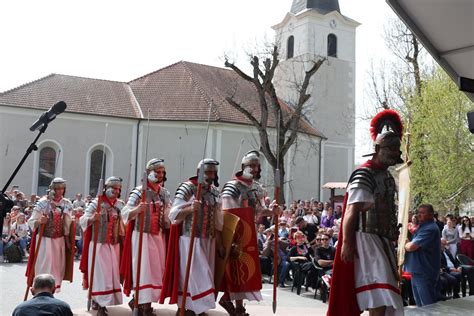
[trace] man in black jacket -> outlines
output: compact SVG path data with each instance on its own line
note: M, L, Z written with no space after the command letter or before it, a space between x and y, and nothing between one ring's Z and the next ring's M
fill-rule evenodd
M442 285L441 291L445 293L449 290L452 290L453 294L453 298L459 298L460 282L461 284L462 273L461 269L458 265L457 261L455 260L447 247L447 241L442 238L441 241L441 265L440 278Z
M69 305L61 300L54 298L53 294L54 294L56 288L55 284L55 280L53 276L49 274L40 274L35 277L31 291L34 296L31 300L22 303L17 306L13 312L12 316L29 316L33 315L38 316L48 315L61 316L72 316L73 314Z

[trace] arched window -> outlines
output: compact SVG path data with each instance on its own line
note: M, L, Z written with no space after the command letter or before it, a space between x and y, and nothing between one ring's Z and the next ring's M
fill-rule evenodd
M293 57L294 55L294 37L292 36L290 36L287 41L287 59L289 59Z
M96 149L92 151L90 159L89 192L92 196L96 196L99 182L102 175L105 178L106 163L107 159L102 149ZM103 159L105 160L103 164ZM100 171L102 167L102 172Z
M51 147L45 147L40 150L39 158L38 179L38 190L37 194L41 196L45 194L51 181L54 179L56 170L56 151Z
M336 35L331 33L331 34L328 35L327 40L327 56L330 57L337 57L337 39Z

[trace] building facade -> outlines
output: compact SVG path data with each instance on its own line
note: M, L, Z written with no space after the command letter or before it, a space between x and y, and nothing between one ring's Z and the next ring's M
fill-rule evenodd
M298 88L303 80L304 72L310 69L313 63L322 58L327 59L312 78L308 90L311 96L306 105L306 116L310 122L320 130L326 137L322 145L320 182L324 184L328 182L346 182L354 167L355 124L355 31L359 23L341 14L338 0L293 0L291 9L280 23L272 26L276 33L276 39L280 47L280 56L282 60L276 80L279 95L289 104L295 103L298 97ZM321 190L320 194L326 200L329 196L329 192Z

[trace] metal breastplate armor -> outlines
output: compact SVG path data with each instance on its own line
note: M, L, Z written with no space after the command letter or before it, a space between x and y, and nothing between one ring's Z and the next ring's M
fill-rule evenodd
M397 221L396 188L395 182L393 178L387 170L377 170L366 168L361 168L354 171L351 176L349 182L349 188L361 188L367 190L373 194L374 199L374 203L371 208L366 211L359 213L357 230L363 232L375 234L393 240L397 237Z
M252 185L249 187L236 180L231 180L225 184L222 190L221 195L223 197L229 196L236 200L240 200L240 207L250 207L254 209L260 205L260 201L263 197L264 193L263 189L259 183L255 181L253 181Z
M202 191L201 201L202 205L197 215L197 222L195 234L195 237L200 238L211 238L215 237L215 214L218 203L219 192L213 185L207 191L204 187ZM197 193L197 186L188 180L187 182L181 183L177 190L175 197L187 201ZM192 213L187 216L183 222L183 236L191 236L193 220L193 215Z
M165 206L169 199L169 193L165 188L161 187L160 191L157 193L147 188L146 195L146 201L148 205L144 218L144 232L152 234L159 234L165 227ZM139 187L134 189L131 193L130 198L134 197L135 201L132 201L133 205L138 205L141 201L141 187ZM140 230L140 222L137 216L137 220L135 222L135 230L138 231Z
M120 223L121 219L120 215L120 211L123 206L123 202L119 200L112 206L105 202L102 202L101 209L101 216L99 224L98 243L102 243L115 244L119 242L120 232ZM95 235L95 225L93 225L93 235Z

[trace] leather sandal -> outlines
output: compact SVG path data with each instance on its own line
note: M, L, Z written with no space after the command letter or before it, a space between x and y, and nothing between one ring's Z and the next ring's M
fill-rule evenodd
M245 307L241 306L243 307L236 307L235 311L235 315L238 316L249 316L249 315L246 311Z
M227 312L230 316L236 316L236 309L232 301L228 300L223 300L222 297L219 301L219 305L223 307Z
M97 311L97 314L95 315L100 316L106 316L108 315L108 311L107 311L106 307L99 307Z

